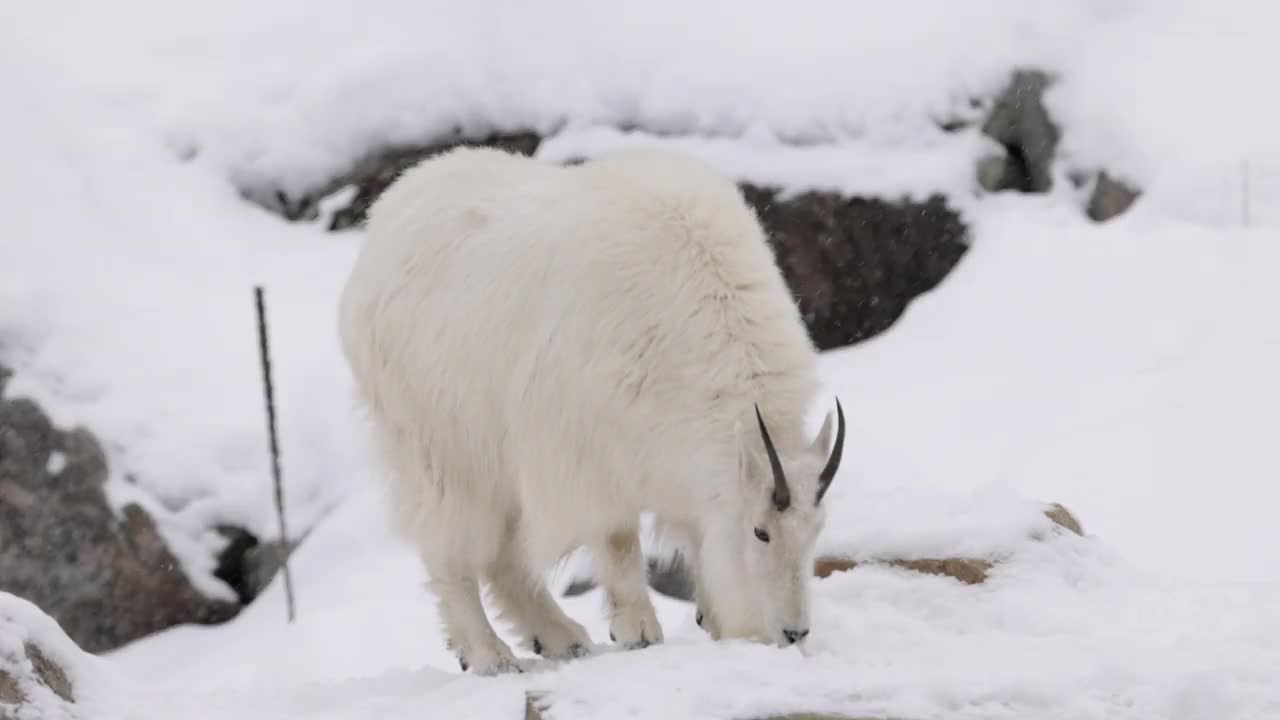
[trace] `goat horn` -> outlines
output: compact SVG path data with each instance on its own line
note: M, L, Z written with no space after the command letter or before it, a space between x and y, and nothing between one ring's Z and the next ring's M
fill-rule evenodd
M755 409L764 444L770 463L775 483L773 491L772 498L775 508L779 511L785 511L790 505L790 492L783 469L760 412L757 403Z
M838 421L836 438L828 462L819 477L816 503L820 503L823 497L835 476L841 461L843 450L843 444L845 432L845 420L838 396L836 402Z

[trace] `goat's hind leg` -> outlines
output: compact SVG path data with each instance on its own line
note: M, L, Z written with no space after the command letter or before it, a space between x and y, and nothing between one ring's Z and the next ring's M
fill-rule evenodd
M438 600L439 614L443 624L448 647L457 654L460 667L465 671L469 670L478 675L493 675L524 671L510 648L496 633L486 616L481 598L479 582L473 574L465 572L447 571L432 573L428 585Z
M462 669L480 675L492 675L524 671L510 648L495 631L486 614L481 595L481 574L486 564L485 559L497 553L496 542L486 542L481 528L474 524L460 526L437 521L427 533L419 532L418 540L421 544L423 561L428 574L428 585L438 602L438 612L443 625L447 646L456 653ZM450 517L442 507L435 516L439 518Z

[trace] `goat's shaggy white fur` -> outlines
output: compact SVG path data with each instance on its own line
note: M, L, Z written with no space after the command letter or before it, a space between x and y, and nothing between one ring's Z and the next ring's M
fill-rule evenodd
M699 619L712 636L790 643L807 633L813 544L824 522L818 482L831 442L831 415L816 439L805 438L806 410L817 388L815 351L757 220L733 183L690 158L653 150L626 150L566 168L490 149L460 148L434 157L405 172L370 209L366 242L340 299L341 345L372 421L375 446L387 469L395 525L420 549L451 648L477 673L495 673L521 668L485 616L479 589L487 581L496 604L528 646L548 657L579 656L591 645L585 629L564 614L543 583L544 572L581 545L594 553L611 613L611 633L620 644L642 645L663 640L648 593L638 533L641 512L653 512L657 528L681 540L696 577ZM756 414L757 404L784 468L792 503L780 512L773 501L775 482Z

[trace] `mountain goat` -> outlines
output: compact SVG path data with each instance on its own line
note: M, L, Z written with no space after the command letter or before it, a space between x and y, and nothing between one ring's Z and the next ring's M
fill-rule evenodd
M648 591L639 533L641 514L652 513L657 530L680 541L694 574L699 622L711 636L785 645L801 641L809 631L809 590L814 542L825 522L822 500L841 462L845 421L837 399L835 441L831 412L814 439L805 430L806 411L818 387L815 351L757 220L734 184L691 158L656 150L630 149L565 168L492 149L458 148L425 161L400 176L371 207L365 242L340 297L340 344L371 422L374 447L387 473L394 526L417 546L438 602L447 642L464 670L487 675L525 668L495 631L482 607L482 584L526 648L551 659L582 656L592 644L583 627L565 614L544 584L544 573L580 546L594 554L607 604L611 639L627 648L664 640Z

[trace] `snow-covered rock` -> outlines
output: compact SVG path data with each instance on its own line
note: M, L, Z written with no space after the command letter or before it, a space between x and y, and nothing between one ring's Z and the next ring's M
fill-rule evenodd
M28 398L0 396L0 589L27 598L53 616L79 645L90 652L106 651L176 624L221 622L233 617L240 608L233 595L209 596L194 586L170 550L151 515L137 503L126 504L117 514L108 502L104 487L108 476L107 459L98 439L84 428L56 429L37 403Z
M9 593L0 591L0 718L18 720L58 720L88 717L76 706L82 695L84 685L92 685L88 677L94 672L96 659L83 652L61 629L55 621L31 603Z

